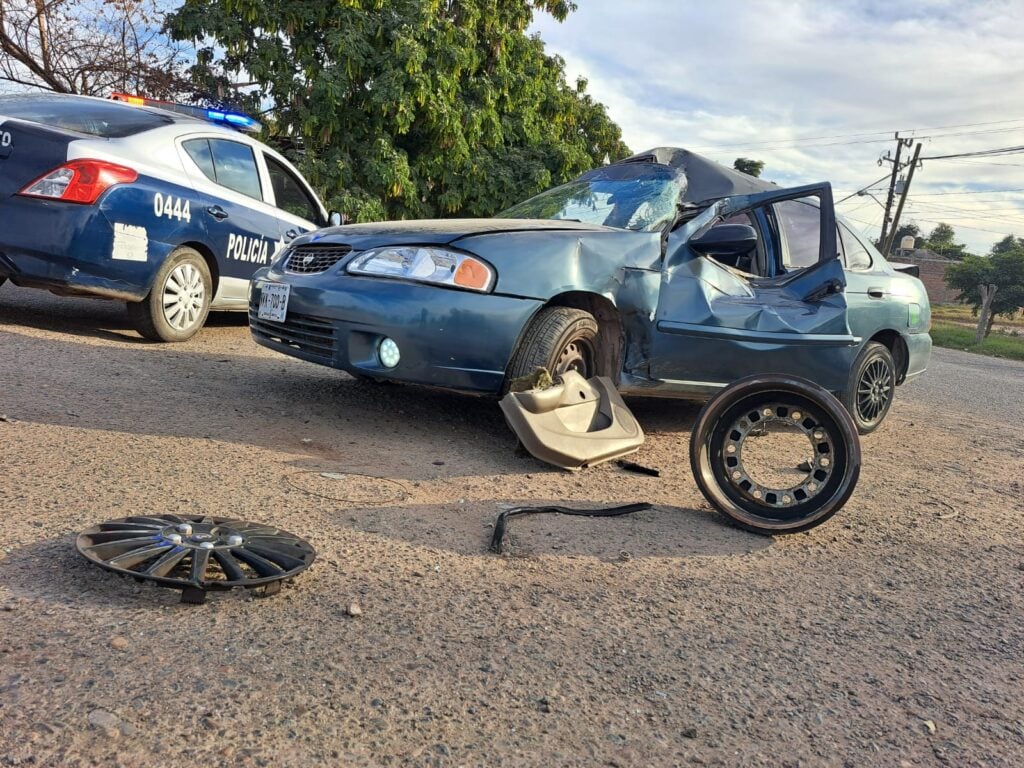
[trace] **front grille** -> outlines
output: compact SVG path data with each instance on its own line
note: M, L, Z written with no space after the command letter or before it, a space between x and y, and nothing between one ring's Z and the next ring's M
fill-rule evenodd
M335 332L330 320L288 312L285 322L281 323L259 318L255 312L250 311L249 316L250 327L253 334L263 339L295 349L328 365L333 362L335 342Z
M351 246L344 244L307 244L296 246L290 250L285 266L285 271L300 274L312 274L324 272L338 262L352 250Z

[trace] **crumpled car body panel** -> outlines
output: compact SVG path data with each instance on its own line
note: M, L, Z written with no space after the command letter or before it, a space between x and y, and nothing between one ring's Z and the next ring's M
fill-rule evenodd
M294 245L338 243L351 247L351 255L321 275L291 274L280 259L255 275L250 300L250 317L255 341L281 352L362 375L487 395L501 394L509 364L530 322L548 305L577 306L567 297L596 296L614 309L620 343L616 384L621 392L640 395L702 397L754 372L803 376L837 394L846 388L852 364L870 336L888 328L907 340L909 375L925 369L930 343L921 343L928 327L907 328L908 306L921 305L927 323L927 298L918 280L894 272L877 253L875 275L889 287L890 300L850 313L844 268L836 256L788 274L756 278L697 252L689 243L715 221L776 202L816 194L822 201L821 254L838 252L830 186L820 184L786 191L681 150L656 150L591 172L580 179L629 176L621 164L667 161L677 178L683 222L675 226L639 231L576 220L523 218L391 222L334 227L299 237ZM491 291L484 294L406 280L348 273L346 265L368 250L401 246L439 247L474 256L492 266L497 276ZM331 339L315 350L293 329L268 325L257 318L262 284L290 284L289 315L299 323L319 323ZM375 345L385 338L394 339L402 351L402 364L386 370L374 356ZM577 208L584 219L598 204Z

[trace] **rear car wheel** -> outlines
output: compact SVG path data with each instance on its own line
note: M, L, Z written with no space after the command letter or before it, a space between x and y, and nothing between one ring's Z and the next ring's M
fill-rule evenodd
M142 302L128 304L129 317L137 331L145 338L163 342L182 342L192 337L203 325L207 317L212 296L212 281L208 266L201 254L189 247L182 247L175 250L166 260L157 274L151 291Z
M574 370L586 379L602 373L596 369L600 351L598 346L599 328L594 316L582 310L565 307L550 307L540 311L527 328L510 364L505 389L512 380L533 374L540 367L546 368L554 378L569 370Z
M852 417L832 394L810 381L792 376L762 375L742 379L716 395L701 411L691 435L690 450L691 469L703 495L717 511L735 526L763 535L796 533L815 527L834 515L850 498L859 476L861 457L859 441Z
M843 398L843 403L852 416L860 434L869 434L879 427L887 415L892 404L895 392L896 371L893 356L886 346L877 342L868 342L857 358L852 368L848 385Z

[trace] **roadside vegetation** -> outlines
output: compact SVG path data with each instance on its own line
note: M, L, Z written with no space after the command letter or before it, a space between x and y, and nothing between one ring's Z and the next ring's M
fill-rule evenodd
M975 342L975 332L972 327L939 319L933 317L931 335L935 345L943 347L962 350L991 356L1024 361L1024 330L1018 331L1016 335L1011 331L995 331L982 340L980 344Z
M995 244L987 256L967 254L946 270L945 279L948 286L960 291L958 298L960 305L933 308L932 337L936 344L996 356L1024 360L1024 274L1024 239L1010 235ZM975 327L972 335L970 327L972 323Z

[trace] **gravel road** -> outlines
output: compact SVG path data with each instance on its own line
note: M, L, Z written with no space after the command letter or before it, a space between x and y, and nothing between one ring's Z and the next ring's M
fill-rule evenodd
M0 765L93 766L525 765L1018 766L1024 763L1024 599L1022 367L941 350L925 378L903 389L886 426L863 441L864 465L854 498L833 520L806 534L770 540L726 527L709 511L688 472L687 442L696 407L673 402L633 402L649 438L636 460L664 470L659 480L604 466L571 475L518 456L495 403L403 387L365 385L334 371L275 355L252 344L239 316L216 317L200 336L183 345L149 345L128 329L122 307L97 301L63 300L3 285L0 298L0 534ZM252 518L307 536L320 553L316 564L277 595L219 594L201 606L181 606L173 592L115 578L86 563L72 549L74 533L103 519L144 512L184 512ZM653 502L653 511L605 520L542 516L514 521L506 555L485 553L491 523L503 505L534 502L608 503ZM322 473L366 473L395 482L329 480Z
M908 385L906 394L916 400L944 407L961 414L967 418L981 418L1003 422L1007 424L1020 423L1024 414L1024 362L994 358L951 349L935 348L926 374Z

